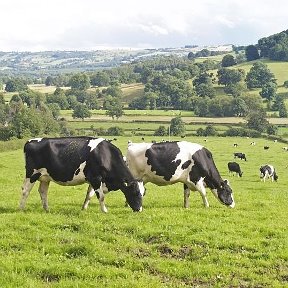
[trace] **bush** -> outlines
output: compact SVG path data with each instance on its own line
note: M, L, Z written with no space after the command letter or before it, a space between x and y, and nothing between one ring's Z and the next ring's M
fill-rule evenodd
M111 136L120 136L124 135L124 129L123 129L119 127L112 127L108 128L108 129L106 133L106 135Z
M166 136L167 134L167 128L166 130L165 126L162 125L160 126L155 130L154 135L155 136Z
M247 137L256 138L261 137L261 133L258 131L252 129L238 128L231 128L229 129L223 133L223 136L235 137L236 136L243 137Z
M284 86L286 88L288 88L288 80L284 81L283 87Z

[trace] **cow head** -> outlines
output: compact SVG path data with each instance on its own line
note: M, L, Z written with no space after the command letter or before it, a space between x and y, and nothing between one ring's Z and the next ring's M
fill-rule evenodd
M142 210L142 198L144 194L145 190L144 185L142 181L137 181L135 180L128 183L126 182L125 181L122 190L125 196L127 202L134 212L141 212Z
M227 180L223 180L225 181L222 181L220 187L217 188L217 195L215 195L219 200L221 203L230 207L233 208L235 207L235 204L231 187L230 188L229 184Z

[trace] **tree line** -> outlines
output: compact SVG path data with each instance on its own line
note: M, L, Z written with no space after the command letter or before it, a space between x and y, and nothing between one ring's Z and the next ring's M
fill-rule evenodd
M208 59L201 62L196 62L188 57L162 56L125 65L111 69L105 69L97 71L52 76L48 76L44 81L47 86L55 85L57 87L54 93L48 94L32 91L28 87L30 78L21 77L7 78L5 84L5 91L10 92L15 92L9 103L0 103L0 118L4 131L10 130L11 137L23 138L27 131L22 127L28 127L36 135L40 128L34 127L17 116L13 111L21 112L23 118L35 118L33 122L42 123L36 119L38 114L49 116L49 121L45 120L46 124L52 121L53 125L41 128L46 133L51 133L65 129L63 123L59 121L59 110L64 109L73 109L73 118L79 118L83 119L91 116L91 110L100 108L105 109L107 114L113 118L120 118L124 113L122 99L121 84L134 83L144 83L144 94L129 103L129 109L176 109L192 111L198 116L212 117L237 116L246 117L255 112L264 113L263 100L267 101L269 109L279 112L279 117L288 117L283 97L277 94L277 83L274 75L265 64L259 61L254 63L248 73L240 69L233 69L239 58L228 53L224 56L220 62ZM261 88L259 95L253 95L247 92L255 88ZM219 96L216 90L220 87L225 92ZM91 87L97 87L97 89L88 89ZM212 74L211 69L217 72ZM220 86L215 88L216 83ZM25 115L31 113L30 117ZM23 120L23 124L18 124Z

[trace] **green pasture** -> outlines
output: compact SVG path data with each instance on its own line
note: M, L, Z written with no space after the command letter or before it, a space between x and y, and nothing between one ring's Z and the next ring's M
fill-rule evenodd
M183 202L182 185L159 187L148 183L143 203L144 209L142 213L134 213L124 205L124 197L121 191L110 192L106 197L107 214L101 213L96 196L92 201L87 211L81 211L87 186L64 187L51 183L49 195L50 213L45 213L41 207L37 186L32 190L24 213L18 210L22 182L24 177L24 158L21 149L1 153L0 196L1 228L0 243L0 287L188 287L288 287L288 232L287 223L288 183L287 176L288 153L283 151L282 144L262 139L207 137L185 137L186 140L203 144L212 151L215 162L223 178L229 179L237 206L233 210L222 206L208 190L208 198L211 207L204 209L199 193L191 193L189 210L182 208ZM233 152L246 152L248 162L238 160L244 173L242 178L229 175L227 168L227 161L234 161ZM266 163L274 165L279 176L278 182L261 182L258 175L259 166ZM128 138L137 143L139 136L119 137L114 143L125 153ZM257 141L255 146L250 145L250 141ZM268 145L270 149L264 150L263 145ZM232 145L238 143L237 149Z
M160 127L158 126L164 126L168 132L169 130L170 122L127 122L119 121L115 122L111 121L110 122L104 121L70 121L66 124L68 128L75 130L77 135L103 136L103 135L97 133L97 129L102 129L106 130L111 127L118 127L123 129L125 136L130 136L134 135L143 136L153 136L155 131ZM196 135L198 128L206 129L207 125L205 124L193 124L185 124L185 135L194 134ZM227 125L217 125L217 124L212 126L214 127L218 133L222 133L229 128ZM161 138L167 138L167 136Z

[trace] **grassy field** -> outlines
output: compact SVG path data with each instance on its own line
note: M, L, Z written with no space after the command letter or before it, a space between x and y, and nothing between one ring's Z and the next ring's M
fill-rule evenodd
M24 175L24 161L21 149L0 153L1 160L0 189L1 232L0 239L0 287L288 287L288 232L287 223L288 183L287 176L288 153L282 150L282 144L256 138L256 146L250 146L251 139L241 138L208 138L206 143L202 137L187 137L189 141L204 144L212 151L217 167L224 178L228 178L233 189L236 205L235 209L229 209L223 206L208 192L210 208L204 209L199 193L191 193L190 209L183 209L182 185L159 187L151 184L147 184L147 194L144 199L144 212L135 214L129 209L124 207L124 196L120 191L112 192L107 195L106 202L109 212L105 215L101 213L97 199L92 199L90 207L85 212L80 210L85 194L86 186L62 187L52 183L49 194L50 213L45 213L41 208L39 195L36 188L32 189L25 212L18 211L21 187ZM227 161L233 161L233 152L246 152L248 162L239 162L244 173L242 178L229 175L227 169ZM270 163L275 165L279 178L278 183L260 182L258 171L260 164ZM128 137L119 137L114 143L125 153ZM263 150L264 145L270 146L270 150ZM139 141L139 137L135 136L132 141ZM238 143L238 149L233 147L233 143Z

